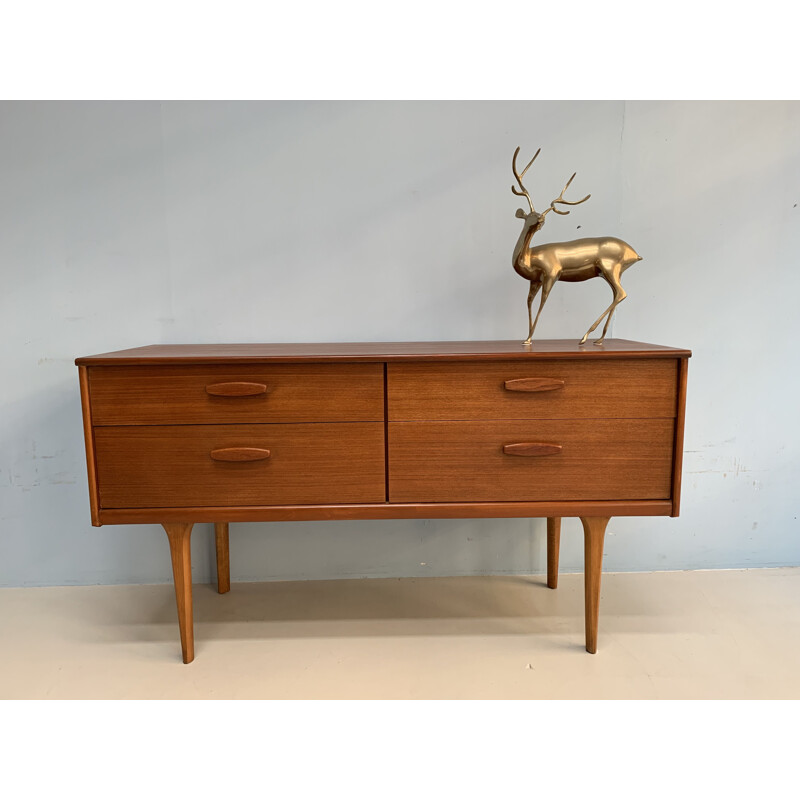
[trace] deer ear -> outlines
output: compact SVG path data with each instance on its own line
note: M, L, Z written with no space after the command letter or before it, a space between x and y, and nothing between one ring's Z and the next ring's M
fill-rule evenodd
M515 214L516 217L521 219L525 219L527 215L525 214L524 210L520 208L519 210L518 208Z

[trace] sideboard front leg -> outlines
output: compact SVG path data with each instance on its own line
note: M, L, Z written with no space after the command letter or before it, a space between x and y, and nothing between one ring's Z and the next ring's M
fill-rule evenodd
M559 556L561 524L561 517L556 518L547 518L547 586L552 589L556 589L558 582Z
M230 574L229 551L229 523L225 522L221 523L215 523L216 557L217 570L218 592L221 594L230 591Z
M190 540L193 523L162 523L169 541L172 563L182 650L183 662L189 664L194 658L191 555Z
M586 650L590 653L597 653L597 639L600 591L604 537L609 518L605 517L580 517L584 528L585 548L585 622Z

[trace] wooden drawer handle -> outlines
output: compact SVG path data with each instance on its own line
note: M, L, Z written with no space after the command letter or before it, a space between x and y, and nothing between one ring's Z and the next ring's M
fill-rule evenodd
M263 384L250 382L226 382L207 385L205 390L209 395L218 396L236 397L243 396L251 396L263 394L267 392L267 386Z
M230 462L240 462L264 460L270 457L270 452L268 449L249 447L231 447L212 450L210 454L212 460Z
M565 387L565 380L550 378L519 378L505 381L505 388L510 391L525 392L545 392L559 390Z
M560 453L562 450L562 446L558 444L546 443L529 442L525 443L519 443L504 445L502 450L505 454L517 456L545 456Z

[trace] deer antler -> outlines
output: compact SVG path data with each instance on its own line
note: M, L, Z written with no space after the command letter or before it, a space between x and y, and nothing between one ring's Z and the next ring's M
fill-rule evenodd
M577 205L584 202L592 196L589 194L583 199L576 201L568 201L563 198L564 193L569 187L577 173L573 173L573 174L566 184L558 198L552 201L549 208L545 210L542 216L546 215L551 210L560 215L566 215L570 213L570 210L562 211L556 208L554 204L558 203L568 205Z
M528 201L532 213L536 213L530 196L522 183L522 178L540 153L541 148L539 148L529 163L523 170L521 174L517 173L516 160L517 156L521 148L517 146L512 159L512 170L516 179L519 184L521 191L518 190L512 185L511 189L514 194L520 196L524 196Z

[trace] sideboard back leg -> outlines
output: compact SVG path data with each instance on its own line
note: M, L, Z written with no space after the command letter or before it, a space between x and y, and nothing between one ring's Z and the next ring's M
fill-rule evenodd
M561 521L561 517L555 517L551 518L547 518L547 586L552 589L556 589L558 584L559 553L560 543Z
M604 536L609 517L580 517L584 528L585 548L585 621L586 651L594 654L597 650L597 636Z
M192 589L191 556L190 541L193 523L162 523L169 541L172 563L182 650L183 662L187 664L194 660Z
M230 574L229 551L229 523L224 522L215 524L216 556L218 591L221 594L230 591Z

